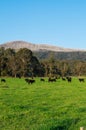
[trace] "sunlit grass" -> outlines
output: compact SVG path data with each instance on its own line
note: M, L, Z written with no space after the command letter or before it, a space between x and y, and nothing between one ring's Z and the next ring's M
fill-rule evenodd
M59 78L56 82L50 83L49 83L47 78L46 77L45 82L40 81L40 78L36 78L36 82L32 84L29 84L25 82L24 78L19 79L15 78L6 78L6 83L1 83L0 81L0 130L79 130L80 126L86 126L86 83L80 83L77 78L73 78L71 83L66 82L68 81L63 81Z

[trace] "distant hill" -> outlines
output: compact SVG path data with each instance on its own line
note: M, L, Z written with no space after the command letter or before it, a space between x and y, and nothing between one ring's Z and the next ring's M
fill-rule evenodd
M0 45L0 47L4 47L5 49L10 48L16 49L17 50L21 48L27 48L33 51L40 51L38 50L47 51L53 51L58 52L56 51L62 52L66 52L75 51L79 51L75 49L66 48L55 46L50 45L46 44L33 44L28 42L22 41L11 41L13 42L8 42Z
M35 51L34 54L39 60L46 60L50 58L51 57L55 58L57 60L73 60L86 61L86 52L84 51L77 51L71 52L73 51L69 52L65 52L61 51L63 52L58 51L60 52L46 51L37 51L39 52Z
M60 47L56 46L52 46L47 44L33 44L28 42L22 41L11 41L13 42L9 42L2 44L0 44L0 47L4 47L5 49L10 48L17 50L19 50L21 48L27 48L31 50L34 54L35 55L40 59L43 60L41 59L46 59L50 57L51 55L55 56L53 57L59 60L86 60L86 51L84 50L73 49Z

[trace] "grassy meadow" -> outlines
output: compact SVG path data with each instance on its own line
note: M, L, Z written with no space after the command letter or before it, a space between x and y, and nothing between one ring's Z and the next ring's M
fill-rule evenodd
M84 82L79 82L77 78L73 78L71 84L66 81L62 81L62 79L58 79L57 81L52 83L47 81L49 80L46 77L45 82L40 81L40 78L35 78L36 82L32 84L29 84L25 82L24 78L19 79L17 78L6 78L5 77L6 81L5 83L0 81L0 130L80 130L81 125L82 126L86 126L86 81Z

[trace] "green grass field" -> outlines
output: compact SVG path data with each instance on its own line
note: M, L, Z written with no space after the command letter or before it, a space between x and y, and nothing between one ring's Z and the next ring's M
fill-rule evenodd
M25 82L24 78L19 79L15 78L4 78L6 79L6 83L2 82L2 84L0 81L0 130L80 130L81 125L82 126L86 126L86 80L83 84L83 82L80 83L77 78L73 78L72 82L68 83L67 81L63 81L60 79L57 80L57 82L49 83L46 77L45 82L40 81L40 78L36 78L36 82L32 84L29 84Z

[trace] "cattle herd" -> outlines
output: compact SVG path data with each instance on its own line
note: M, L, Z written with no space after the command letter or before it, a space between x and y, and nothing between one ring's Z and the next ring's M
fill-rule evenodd
M36 82L34 78L33 77L31 78L25 78L25 82L29 84L32 84ZM49 77L47 81L50 82L55 82L60 78L57 77ZM62 80L65 81L72 82L72 77L66 76L68 77L61 77ZM83 78L78 78L79 82L85 82L85 79ZM1 82L5 83L6 81L6 79L2 78L1 78ZM42 82L45 82L45 78L40 78L41 83Z

